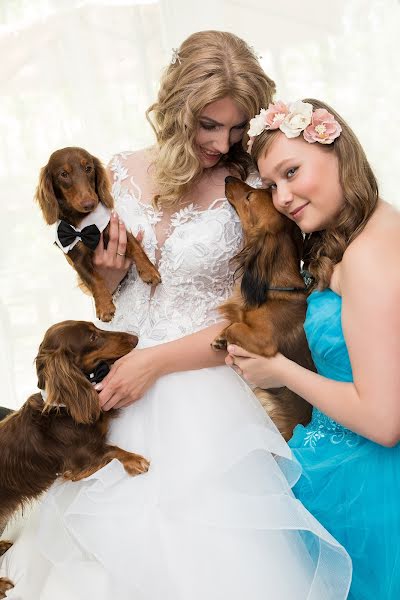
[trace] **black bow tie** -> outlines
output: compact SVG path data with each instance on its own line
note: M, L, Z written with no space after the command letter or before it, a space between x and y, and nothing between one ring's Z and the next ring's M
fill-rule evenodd
M109 373L110 369L108 365L105 361L101 361L103 362L98 363L94 369L90 374L85 374L86 378L93 384L96 384L102 381L106 376Z
M57 231L59 240L63 247L68 246L74 242L77 237L91 250L95 250L100 240L100 232L97 226L93 224L85 227L79 232L75 230L72 226L65 221L61 220L58 226Z

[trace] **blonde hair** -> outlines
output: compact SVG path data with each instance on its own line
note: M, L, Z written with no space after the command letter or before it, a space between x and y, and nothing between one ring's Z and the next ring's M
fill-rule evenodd
M202 31L192 35L184 41L179 49L179 59L167 67L161 80L157 101L148 108L146 116L156 135L158 150L154 166L154 177L158 194L156 201L157 205L169 206L173 204L187 192L193 182L201 175L203 168L194 150L194 141L197 131L199 115L206 105L227 96L237 103L249 119L270 102L275 91L275 84L263 71L253 51L242 39L231 33L219 31ZM218 164L231 165L243 178L247 176L252 162L240 143L234 144Z
M313 233L306 236L304 257L305 265L312 274L315 280L315 287L323 289L329 286L334 265L341 261L344 252L350 243L360 234L376 208L379 196L377 180L369 164L362 146L354 133L341 116L328 105L315 99L303 100L313 105L314 109L323 108L332 114L342 127L342 131L339 137L330 145L319 145L327 152L334 152L338 160L339 178L344 198L344 204L337 220L333 226L322 231ZM260 156L265 156L277 135L281 134L280 129L265 131L255 138L251 153L253 160L257 162Z

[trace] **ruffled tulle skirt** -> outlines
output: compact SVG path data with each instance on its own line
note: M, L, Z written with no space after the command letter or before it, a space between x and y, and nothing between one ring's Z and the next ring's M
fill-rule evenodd
M349 598L353 600L398 600L400 596L400 514L399 506L400 488L400 444L392 448L383 447L339 426L333 427L327 418L327 428L321 421L321 414L314 410L315 416L308 427L298 426L289 444L302 466L303 474L294 488L294 493L312 513L343 545L350 554L353 564L353 577Z
M0 574L9 576L17 584L8 597L20 600L108 600L113 597L122 600L258 600L317 600L346 598L351 578L351 563L346 552L292 494L291 488L299 478L299 468L289 449L248 388L234 372L225 366L168 375L159 379L140 401L121 411L110 427L110 441L126 449L142 454L151 461L149 473L134 477L128 476L116 460L82 482L56 482L42 501L35 517L15 544L3 557Z

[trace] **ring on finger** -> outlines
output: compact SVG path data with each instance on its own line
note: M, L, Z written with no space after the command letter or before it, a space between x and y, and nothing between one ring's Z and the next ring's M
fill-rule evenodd
M125 253L121 253L117 251L116 254L116 255L124 257L125 255Z

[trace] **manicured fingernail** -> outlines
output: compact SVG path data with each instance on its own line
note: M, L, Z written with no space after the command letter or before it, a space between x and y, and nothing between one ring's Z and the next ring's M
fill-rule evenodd
M230 353L234 353L235 351L235 346L233 345L228 345L227 350Z
M111 216L114 218L118 217L117 216L117 214L114 208L111 213Z
M103 387L102 383L97 383L99 384L94 385L94 389L97 391L101 391L103 388Z

